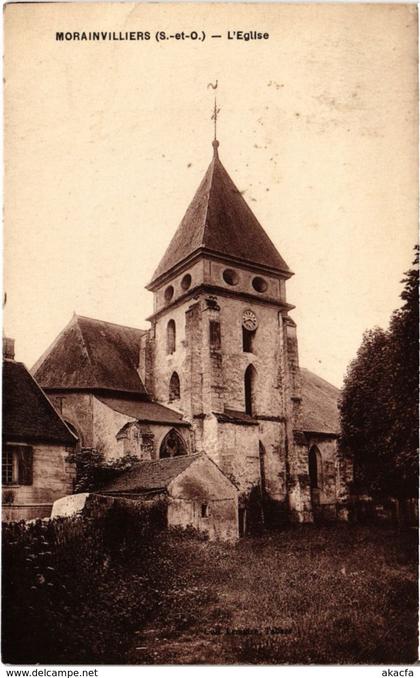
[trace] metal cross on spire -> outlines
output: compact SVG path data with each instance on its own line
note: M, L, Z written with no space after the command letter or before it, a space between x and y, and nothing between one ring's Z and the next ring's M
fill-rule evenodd
M214 133L213 146L215 150L216 150L219 144L218 140L217 139L217 121L220 110L217 105L217 100L215 95L214 102L214 104L213 113L210 119L214 121ZM209 83L207 87L209 88L210 87L215 90L218 86L218 81L216 80L215 84Z
M215 95L213 113L211 117L211 118L214 122L214 141L217 141L217 121L218 115L221 109L217 107L217 100Z

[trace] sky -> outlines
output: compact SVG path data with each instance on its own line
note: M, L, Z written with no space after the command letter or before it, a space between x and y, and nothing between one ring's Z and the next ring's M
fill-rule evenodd
M153 295L145 289L211 160L213 90L207 84L218 80L220 158L227 170L294 274L287 284L287 301L297 306L291 314L297 323L301 364L340 387L347 366L354 357L366 328L387 326L391 312L400 305L401 278L412 262L417 235L417 11L415 5L226 5L90 4L6 4L5 15L5 188L4 282L8 300L4 312L4 332L16 339L16 357L31 367L75 313L146 329ZM55 31L151 31L151 41L56 42ZM206 31L206 41L155 41L157 31ZM269 32L268 41L226 40L227 30ZM223 34L221 40L208 38L212 33Z

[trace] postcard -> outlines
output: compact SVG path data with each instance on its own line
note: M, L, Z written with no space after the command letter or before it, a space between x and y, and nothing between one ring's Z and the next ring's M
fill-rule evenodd
M3 516L2 656L4 664L158 665L412 665L417 661L418 389L418 95L417 6L405 4L155 3L12 3L5 5L4 282L2 506Z

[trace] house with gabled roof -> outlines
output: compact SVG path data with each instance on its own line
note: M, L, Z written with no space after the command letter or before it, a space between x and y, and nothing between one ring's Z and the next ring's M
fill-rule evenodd
M65 423L23 363L14 360L14 345L11 339L3 338L3 380L2 455L2 519L6 521L37 518L49 516L54 501L65 494L73 493L74 466L68 463L67 458L78 442L77 438Z
M257 487L272 513L300 522L311 521L318 517L344 517L351 467L338 453L338 390L312 373L300 369L296 325L289 314L294 308L286 299L286 283L294 275L223 166L219 156L219 143L215 138L211 163L147 288L154 294L154 312L148 319L151 328L143 331L76 315L34 367L32 371L68 425L78 436L81 446L98 448L108 457L135 454L145 463L187 455L205 455L238 487L240 531L244 531L250 496Z

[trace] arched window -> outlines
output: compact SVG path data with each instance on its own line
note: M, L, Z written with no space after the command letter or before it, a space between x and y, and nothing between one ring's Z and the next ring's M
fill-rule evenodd
M169 389L169 402L171 402L180 398L180 380L178 375L175 371L170 378Z
M179 433L175 429L171 429L165 436L160 447L159 458L166 458L180 456L187 454L186 446L184 441Z
M247 368L245 372L244 378L245 398L245 412L250 415L254 414L253 413L254 407L254 392L255 388L256 370L251 363Z
M308 461L309 469L309 473L310 483L311 489L322 489L322 459L321 454L319 450L315 445L310 448Z
M168 321L167 328L167 353L172 354L176 351L176 328L175 321L172 319Z

